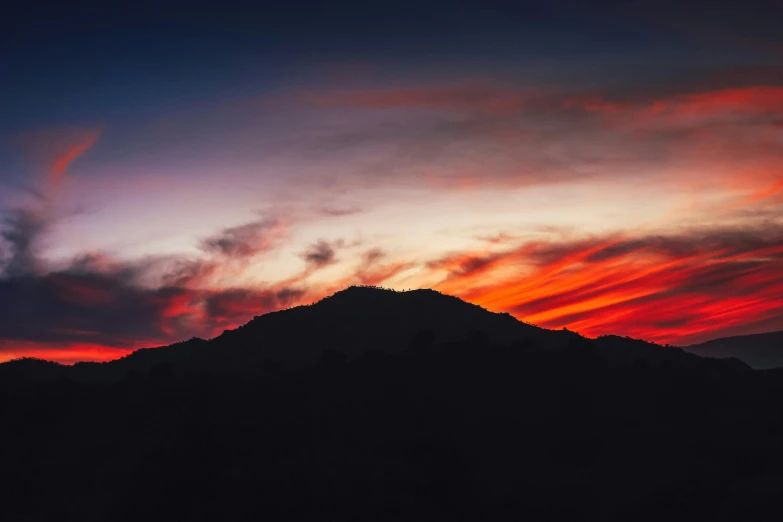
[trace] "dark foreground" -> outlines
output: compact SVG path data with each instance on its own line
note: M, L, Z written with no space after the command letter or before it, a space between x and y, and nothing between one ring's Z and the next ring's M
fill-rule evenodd
M0 365L0 521L76 520L81 521L344 520L711 521L783 520L783 371L753 371L740 361L706 359L678 350L618 337L587 340L571 332L543 330L432 291L399 293L354 287L311 306L266 315L210 341L195 340L154 350L142 350L118 362L67 367L29 360Z
M147 376L133 373L117 383L81 383L65 379L0 384L2 416L2 520L473 520L775 520L782 510L779 493L783 488L783 382L779 375L705 365L701 368L617 368L594 355L586 346L555 352L489 345L475 340L446 346L425 343L395 355L369 352L348 363L329 350L318 364L290 371L270 362L240 376L182 375L172 365L157 365Z

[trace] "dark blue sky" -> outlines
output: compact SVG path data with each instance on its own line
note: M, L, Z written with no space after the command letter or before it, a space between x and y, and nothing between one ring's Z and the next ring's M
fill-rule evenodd
M233 96L244 89L272 88L297 81L298 70L322 63L360 61L389 66L419 64L421 68L484 64L487 69L497 62L534 61L553 64L583 60L589 65L618 56L655 63L687 64L695 53L702 53L700 63L712 61L719 65L747 60L747 54L756 52L759 64L780 59L781 38L775 30L781 14L780 3L759 1L737 3L733 8L721 8L716 3L630 2L468 2L424 1L418 2L258 2L242 4L217 2L206 5L160 2L57 2L49 5L18 3L3 15L1 23L0 98L0 130L7 132L53 121L93 121L185 106L209 97Z

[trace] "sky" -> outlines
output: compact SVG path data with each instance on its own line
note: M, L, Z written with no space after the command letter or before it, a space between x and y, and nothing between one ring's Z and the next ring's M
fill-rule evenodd
M399 289L434 288L545 328L567 328L591 337L611 333L682 346L724 336L783 330L783 38L781 1L707 2L422 2L288 2L277 5L135 3L123 6L92 2L18 5L0 19L0 361L29 356L64 362L115 359L139 348L216 335L264 313L312 302L354 283Z

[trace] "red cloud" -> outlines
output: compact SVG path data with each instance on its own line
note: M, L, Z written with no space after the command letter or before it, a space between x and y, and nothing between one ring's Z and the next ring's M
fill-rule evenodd
M727 113L743 115L762 115L783 112L783 87L771 86L753 86L755 87L734 88L679 96L666 100L657 100L650 109L650 114L658 114L671 112L687 116L707 116L719 113Z
M778 196L783 193L783 179L780 181L767 188L757 191L740 203L740 206L752 204Z
M72 276L67 276L60 274L53 274L50 278L51 285L55 288L59 295L60 299L76 304L85 305L98 305L107 303L111 301L113 296L110 290L88 279L82 279Z
M57 156L51 167L49 174L50 181L56 182L64 176L70 164L93 146L99 137L100 133L96 131L90 131L77 143L70 145L64 152Z
M325 93L304 95L304 100L313 104L326 107L348 107L368 109L423 109L443 111L466 110L499 113L510 111L517 111L525 107L530 97L526 92L492 87L457 86L455 87L436 87L389 89L348 90Z
M675 238L614 238L583 242L571 245L530 244L499 254L484 255L487 263L477 262L481 255L466 254L462 257L467 263L430 264L434 268L447 268L450 274L438 287L494 310L510 312L519 318L549 328L567 327L591 336L612 333L622 334L662 342L689 342L714 337L722 331L765 321L780 319L779 324L783 323L783 238L762 239L762 234L728 232L721 234ZM486 267L508 266L513 264L524 267L498 283L477 287L476 275L491 276Z
M100 130L68 126L47 128L19 135L13 140L28 153L34 169L39 172L45 172L48 182L57 182L66 174L71 164L89 150L97 141L101 134Z
M564 108L578 108L586 111L603 113L613 122L619 120L624 126L655 123L671 125L686 123L701 123L718 119L730 121L739 118L771 116L783 114L783 87L762 85L736 88L730 88L675 95L667 97L633 101L620 101L593 94L570 97L561 101Z
M62 364L71 364L84 361L104 362L121 358L134 350L98 344L65 342L51 343L23 341L0 340L0 363L24 357L30 357L58 362Z
M580 109L585 111L645 118L710 118L716 116L757 116L783 113L783 87L777 86L757 85L680 94L662 98L642 99L634 101L613 99L596 93L575 95L553 92L536 92L492 86L471 86L352 90L304 94L303 100L321 106L372 109L425 109L439 111L474 111L501 115L526 110L548 110L554 112L565 109Z

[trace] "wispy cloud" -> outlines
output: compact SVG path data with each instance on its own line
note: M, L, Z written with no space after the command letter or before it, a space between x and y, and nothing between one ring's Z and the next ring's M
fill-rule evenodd
M265 217L265 218L238 226L223 229L220 233L202 240L201 248L208 253L219 254L232 258L246 258L267 252L278 246L281 241L286 238L288 231L286 221L281 217Z
M324 107L346 107L383 110L418 109L441 111L478 111L492 113L505 113L509 111L517 111L525 107L529 100L535 101L536 97L533 93L529 94L522 91L510 89L501 89L496 86L483 86L462 85L458 86L385 89L348 90L318 93L304 93L301 98L305 102Z
M689 81L672 80L667 86L638 84L603 90L520 88L504 82L485 82L480 85L427 85L419 87L329 90L300 93L290 98L305 107L321 111L328 122L332 113L337 121L343 121L349 113L356 123L349 126L335 124L295 142L296 149L314 164L339 167L321 169L332 187L421 187L429 189L453 189L491 187L514 188L588 181L682 185L683 180L709 179L714 188L729 189L741 178L746 186L741 190L760 191L775 182L779 174L761 175L762 171L779 171L783 159L776 122L783 118L783 76L769 68L755 72L711 73ZM748 171L760 174L749 178ZM754 77L759 83L748 83Z
M0 275L14 275L37 272L38 267L38 259L36 250L38 241L48 226L47 218L42 212L31 208L19 208L9 212L3 220L0 235L3 241L0 245Z
M49 180L52 182L58 182L66 173L69 165L89 150L97 141L100 135L99 131L88 131L78 142L68 145L66 150L58 155L55 159L49 172Z
M464 297L494 310L508 311L520 318L550 328L568 327L589 335L617 333L663 342L688 342L716 336L725 329L743 327L752 332L755 323L777 320L783 326L783 230L778 226L762 229L732 229L694 230L678 234L631 237L625 236L599 237L564 243L538 242L521 244L512 249L492 253L472 252L450 255L429 263L428 268L446 273L438 288ZM481 284L492 272L511 267L515 270L502 272L503 277L488 284Z
M321 208L320 212L324 215L331 217L338 217L349 216L361 213L364 211L361 207L335 207L328 206Z

